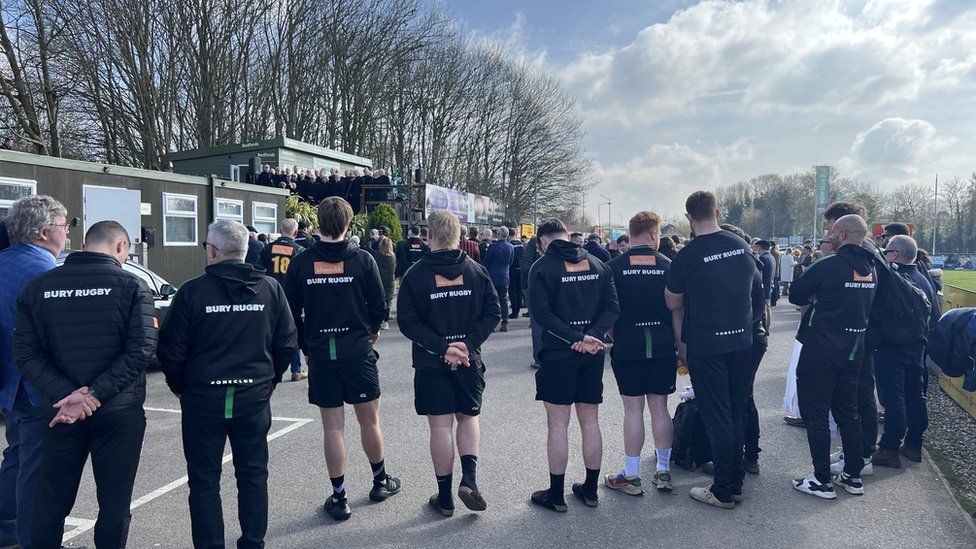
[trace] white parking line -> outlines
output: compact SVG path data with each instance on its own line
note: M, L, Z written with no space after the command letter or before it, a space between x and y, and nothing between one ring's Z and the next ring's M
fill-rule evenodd
M134 510L180 487L188 482L188 476L184 476L134 500L130 505L130 510ZM68 517L65 522L66 526L73 526L74 528L65 532L62 538L64 542L81 535L95 527L95 521L87 519L72 517ZM287 434L313 421L312 419L300 418L272 417L272 421L288 422L292 424L271 433L266 437L269 442ZM175 413L180 414L181 410L147 407L143 407L147 411ZM229 453L222 458L222 465L232 461L233 453Z

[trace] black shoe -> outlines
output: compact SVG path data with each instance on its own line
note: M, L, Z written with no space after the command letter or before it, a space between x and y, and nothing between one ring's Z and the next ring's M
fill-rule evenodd
M568 510L568 506L564 503L558 504L551 501L549 490L541 490L533 493L531 497L531 502L542 507L561 513L566 513Z
M467 508L472 511L485 511L487 508L487 503L481 495L479 491L464 485L460 485L458 489L458 496Z
M805 428L805 423L803 419L798 417L790 416L784 416L784 420L787 424L792 426L797 427Z
M428 501L428 505L443 517L452 517L454 513L454 509L452 508L448 509L441 506L439 502L438 494L435 494L430 497Z
M399 492L401 488L401 481L397 478L386 474L386 479L380 483L374 482L373 488L369 491L369 498L375 502L380 502L384 501L389 497Z
M584 485L581 483L574 483L572 486L572 490L573 494L587 506L593 508L597 507L599 502L598 495L595 491L591 494L585 493Z
M897 452L879 448L874 454L871 462L873 466L878 467L901 468L902 466L900 457Z
M508 318L511 319L515 319L519 318L519 315L517 314L510 314Z
M910 461L917 463L919 463L922 461L922 457L921 448L915 449L907 447L903 445L900 449L900 454Z
M701 469L702 472L710 476L714 476L714 463L710 461L702 464Z
M530 366L530 368L534 369L538 369L542 366L541 365L538 361L533 361Z
M759 474L760 471L758 461L745 461L743 465L744 470L749 473L755 475Z
M351 516L351 511L346 497L339 499L330 496L326 501L323 507L324 512L332 517L335 521L343 521L349 519Z

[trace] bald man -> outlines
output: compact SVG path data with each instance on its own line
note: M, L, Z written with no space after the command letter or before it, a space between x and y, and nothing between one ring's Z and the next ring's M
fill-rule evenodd
M865 344L864 340L877 282L877 274L872 254L861 246L869 228L860 215L850 214L839 218L833 224L826 238L836 252L813 263L791 289L790 302L799 306L811 304L804 315L796 338L803 346L797 366L797 386L800 411L806 425L814 472L806 478L794 479L792 485L799 491L825 499L835 499L834 482L851 494L862 495L864 491L860 476L864 461L862 457L862 434L857 405L859 372L864 356ZM830 469L830 433L827 415L832 412L841 435L846 459L843 471L832 477Z

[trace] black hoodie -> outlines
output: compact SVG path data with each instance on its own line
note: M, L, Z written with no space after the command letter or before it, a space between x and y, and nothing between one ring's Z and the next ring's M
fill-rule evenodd
M411 236L405 240L398 243L396 250L396 277L402 277L407 270L425 254L430 251L429 247L423 241L419 236Z
M231 260L207 266L205 274L184 283L175 297L161 331L158 355L168 384L174 393L182 395L183 405L191 404L199 413L227 418L244 416L258 411L269 399L274 386L295 356L296 332L284 291L277 282L249 264Z
M812 351L854 360L863 354L865 333L877 284L877 273L872 260L873 254L858 245L845 244L834 254L823 258L813 263L802 276L791 284L789 299L795 305L812 304L803 316L796 339Z
M613 333L614 345L610 352L615 360L632 360L658 358L675 355L675 341L670 312L664 300L664 292L672 261L649 246L635 246L607 263L613 275L616 290L620 299L620 315L615 323Z
M304 352L318 365L335 365L345 359L361 359L372 351L370 335L377 333L387 313L385 292L376 262L370 254L351 241L334 242L319 242L295 258L288 269L286 290L298 333L299 344Z
M449 368L443 358L452 342L464 342L468 350L472 366L482 364L480 347L501 319L497 293L485 268L471 259L462 250L450 249L427 253L403 276L397 300L399 330L413 342L412 354L414 368Z
M549 244L545 254L532 266L530 276L531 297L530 302L530 313L543 328L541 352L552 351L554 359L574 357L576 352L569 348L572 344L583 340L585 334L601 340L616 321L620 311L617 295L610 270L606 265L577 245L561 240L554 240Z

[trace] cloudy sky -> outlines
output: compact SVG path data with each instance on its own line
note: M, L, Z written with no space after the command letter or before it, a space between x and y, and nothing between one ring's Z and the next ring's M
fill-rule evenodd
M543 0L443 0L443 4L474 34L506 42L527 59L560 76L566 88L577 97L589 131L586 144L601 183L589 194L586 208L595 222L600 193L612 199L614 221L648 207L665 214L680 214L686 194L697 189L710 189L765 173L793 173L822 163L836 166L843 174L887 188L910 182L932 185L934 175L966 177L976 170L976 0L716 0L697 2L674 0Z

